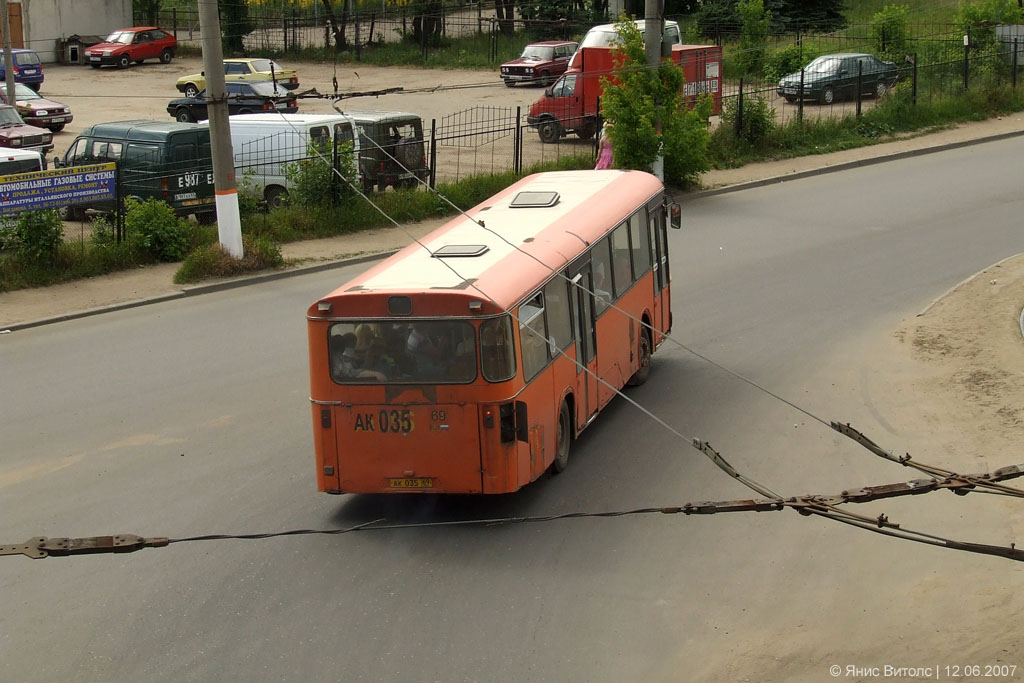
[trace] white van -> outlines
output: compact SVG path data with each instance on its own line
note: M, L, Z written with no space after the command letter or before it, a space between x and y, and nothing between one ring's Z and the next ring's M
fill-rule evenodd
M579 67L576 62L581 49L587 47L604 47L611 46L618 35L615 24L605 24L593 27L587 32L570 61L568 69ZM677 21L671 20L664 20L663 42L671 45L682 44L680 28ZM642 36L645 32L646 19L639 19L634 21Z
M46 170L46 159L39 151L20 149L0 148L0 176L18 173Z
M287 165L310 157L309 142L319 142L329 156L345 142L352 145L354 154L358 155L359 143L354 134L355 124L351 117L341 114L323 114L319 115L268 113L236 115L229 118L237 183L240 187L246 183L254 185L271 208L279 206L290 188L284 171Z

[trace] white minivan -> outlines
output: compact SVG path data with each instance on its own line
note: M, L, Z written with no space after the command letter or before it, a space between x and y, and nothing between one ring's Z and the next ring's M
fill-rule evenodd
M610 47L618 36L615 24L605 24L593 27L587 32L570 60L569 69L578 68L577 57L584 47ZM671 45L682 44L680 28L677 21L671 20L664 20L663 42ZM646 19L637 19L635 23L642 36L645 32L646 26Z
M260 193L270 208L279 206L287 195L289 188L286 172L287 165L311 157L310 142L315 143L333 161L335 149L340 155L343 144L350 144L354 154L358 155L359 143L354 134L355 126L353 119L345 114L298 114L267 113L235 115L229 119L237 184L240 188L245 184L252 186Z
M46 170L46 159L39 151L23 149L1 148L0 153L0 176L18 173Z

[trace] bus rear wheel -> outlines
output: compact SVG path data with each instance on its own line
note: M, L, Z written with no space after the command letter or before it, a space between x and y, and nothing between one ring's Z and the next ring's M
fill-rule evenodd
M650 375L652 348L649 329L643 328L640 335L639 356L639 366L635 373L627 380L627 385L632 386L638 386L644 384Z
M551 468L554 473L560 473L564 471L568 464L572 434L571 421L569 409L567 404L564 400L561 405L557 421L556 442L556 450L555 457L552 463Z

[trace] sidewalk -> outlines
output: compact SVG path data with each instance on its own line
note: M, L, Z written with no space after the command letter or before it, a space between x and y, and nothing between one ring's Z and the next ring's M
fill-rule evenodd
M280 271L252 276L221 280L192 286L175 285L172 280L179 264L160 264L50 287L0 293L0 333L72 318L238 286L371 259L378 255L399 249L451 219L443 218L409 225L404 228L385 228L331 238L284 244L282 255L295 265ZM749 165L736 169L710 171L702 176L703 194L729 191L931 152L1024 134L1024 113L963 125L950 130L842 152Z

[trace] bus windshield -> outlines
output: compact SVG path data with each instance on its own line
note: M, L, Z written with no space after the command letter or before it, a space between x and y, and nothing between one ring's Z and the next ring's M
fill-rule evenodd
M400 321L354 320L333 323L330 327L328 341L331 377L338 384L460 384L474 382L477 374L476 331L471 321L445 320L404 320Z

